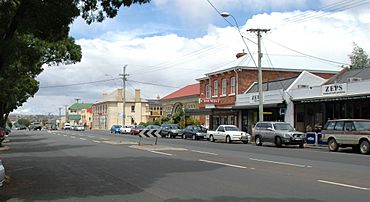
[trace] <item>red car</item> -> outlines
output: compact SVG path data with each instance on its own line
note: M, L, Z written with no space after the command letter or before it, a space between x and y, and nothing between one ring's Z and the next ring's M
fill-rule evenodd
M4 142L5 136L7 133L5 129L1 128L0 129L0 145L1 147L3 140Z
M144 128L145 130L145 126L141 125L137 125L133 127L131 131L132 136L133 135L138 135Z

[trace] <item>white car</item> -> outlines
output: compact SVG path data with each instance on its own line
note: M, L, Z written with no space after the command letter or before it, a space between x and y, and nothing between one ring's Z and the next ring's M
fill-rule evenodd
M217 140L221 140L227 142L225 143L230 143L233 141L240 141L246 144L251 141L251 135L247 133L242 131L234 125L221 125L215 130L217 131L212 131L208 130L207 133L207 138L211 141L213 142Z
M132 129L132 126L125 126L121 127L120 131L121 131L122 134L130 134Z
M79 131L84 131L85 129L86 128L82 125L78 125L74 127L74 130Z
M66 130L71 130L71 126L70 123L65 123L63 129Z

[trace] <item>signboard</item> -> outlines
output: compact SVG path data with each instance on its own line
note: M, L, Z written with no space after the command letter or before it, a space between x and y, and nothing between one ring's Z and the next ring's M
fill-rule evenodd
M341 83L343 84L337 84L323 85L321 91L322 89L322 95L331 95L346 94L347 92L347 84L345 83Z
M199 103L210 104L217 104L221 102L220 99L216 99L206 98L200 98L199 101Z
M259 93L254 93L250 95L250 103L255 103L259 102ZM265 100L265 94L263 94L264 102Z

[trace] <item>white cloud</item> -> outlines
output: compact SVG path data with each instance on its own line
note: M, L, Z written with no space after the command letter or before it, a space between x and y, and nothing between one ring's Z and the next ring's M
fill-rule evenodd
M235 60L235 54L245 48L237 31L231 27L222 28L210 25L207 34L201 37L191 39L172 34L144 37L139 31L131 32L111 32L94 39L81 39L76 42L82 46L83 56L81 63L69 66L55 67L48 67L38 78L42 86L61 85L116 78L122 71L123 65L128 64L129 81L128 89L141 88L144 97L155 98L158 94L162 97L176 89L137 83L136 81L179 87L195 83L195 79L200 77L206 73L216 70L226 63ZM323 58L343 62L348 62L348 55L352 50L352 42L355 42L370 54L370 42L367 27L369 8L361 13L343 12L325 16L302 23L286 23L283 19L298 15L300 12L261 14L255 16L242 24L241 29L264 27L273 28L270 32L263 36L265 44L275 67L293 68L304 68L335 70L340 69L335 65L316 61L303 57L289 57L285 55L300 55L275 44L268 40L275 41L302 52ZM75 98L79 98L86 102L94 102L99 99L102 93L112 91L121 85L121 81L117 80L104 83L99 83L60 88L43 88L21 108L15 113L56 113L59 107L72 104ZM256 45L248 41L249 46L252 52L256 53ZM255 40L254 34L245 33L250 40ZM170 2L164 0L160 1L156 0L156 4L160 5ZM179 4L185 1L175 1Z

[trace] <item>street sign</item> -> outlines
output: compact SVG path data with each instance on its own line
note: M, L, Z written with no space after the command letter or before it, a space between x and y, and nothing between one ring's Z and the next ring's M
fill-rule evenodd
M155 145L157 145L158 139L158 137L161 137L160 132L160 130L154 129L146 129L142 130L139 134L140 139L139 141L139 145L141 145L141 139L144 138L149 138L154 137L156 138L155 143Z
M146 129L142 130L139 134L140 137L148 138L153 137L161 137L160 132L160 130L152 129Z

